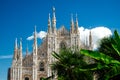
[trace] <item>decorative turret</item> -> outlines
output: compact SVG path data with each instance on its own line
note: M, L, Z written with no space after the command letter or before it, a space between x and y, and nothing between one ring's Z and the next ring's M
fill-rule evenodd
M74 33L74 23L73 18L73 14L71 14L71 33Z
M78 26L78 22L77 13L76 16L76 33L80 32L78 30L79 24Z
M34 53L33 54L37 55L37 37L36 26L35 27L34 36L34 40L33 49Z
M20 56L19 56L22 61L22 38L20 38Z
M15 41L14 53L13 59L16 60L17 60L18 50L17 41L17 37Z
M48 33L49 33L53 32L51 30L51 21L50 14L49 12L48 24Z
M33 77L32 75L32 80L37 80L37 36L36 27L35 25L34 38L33 51L33 67L32 65L33 69L33 75L32 73Z
M56 33L56 20L55 11L55 7L53 7L53 14L52 23L52 27L53 33Z

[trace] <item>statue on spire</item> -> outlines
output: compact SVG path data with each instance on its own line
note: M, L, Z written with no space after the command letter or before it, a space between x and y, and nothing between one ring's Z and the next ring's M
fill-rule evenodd
M22 60L22 38L20 38L20 56L19 56Z
M15 44L15 49L17 49L17 39L16 37Z
M33 51L34 53L33 54L37 55L37 34L36 27L35 25L34 37L34 38Z
M50 14L49 12L48 24L48 33L51 33L51 21Z
M73 18L73 14L71 14L71 33L74 33L74 23Z
M34 35L34 45L38 44L37 43L37 35L36 26L35 24Z
M17 38L16 37L15 43L14 54L13 59L17 60L18 50L17 42Z
M78 33L78 29L79 25L78 26L78 21L77 12L76 14L76 33Z
M56 20L55 11L55 7L53 7L53 12L52 25L52 29L53 33L56 33Z
M55 12L55 7L53 5L53 12Z
M53 21L56 22L55 10L55 7L53 7Z

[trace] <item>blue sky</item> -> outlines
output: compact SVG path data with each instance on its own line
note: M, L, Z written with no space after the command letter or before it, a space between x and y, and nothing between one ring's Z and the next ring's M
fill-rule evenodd
M120 33L120 27L119 29L120 23L120 0L0 0L0 76L1 80L7 80L7 70L11 65L12 58L10 58L11 56L9 55L13 55L14 48L14 44L15 38L19 38L18 39L22 37L23 43L23 52L24 54L27 44L28 44L30 51L32 48L32 41L25 40L27 39L27 37L31 36L34 30L34 26L36 25L37 27L37 31L42 31L40 30L47 31L48 14L51 13L52 15L52 9L53 5L56 9L57 27L58 28L63 24L68 28L70 27L70 23L71 13L73 13L74 17L76 13L78 14L79 24L79 26L85 26L83 27L88 28L92 27L93 28L97 26L105 26L109 28L113 32L116 28ZM8 59L7 57L5 58L4 56L8 56ZM39 39L39 43L40 45L40 41Z

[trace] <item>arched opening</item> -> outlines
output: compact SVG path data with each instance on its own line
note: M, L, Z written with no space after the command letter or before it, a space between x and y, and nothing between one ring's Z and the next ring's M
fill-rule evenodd
M29 80L29 78L27 77L25 77L25 80Z
M66 48L66 44L63 40L60 44L60 49L62 49Z
M40 62L40 71L44 71L44 63L42 62Z

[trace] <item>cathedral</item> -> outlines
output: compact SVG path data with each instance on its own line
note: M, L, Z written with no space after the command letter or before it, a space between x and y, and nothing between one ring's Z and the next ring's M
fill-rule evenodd
M8 80L41 80L42 77L46 78L47 77L51 76L53 71L51 69L50 64L52 64L55 60L51 54L53 51L58 52L59 52L60 48L65 47L71 48L75 46L80 49L93 49L92 42L92 37L91 30L89 33L88 40L87 40L84 42L83 43L80 39L80 33L78 29L79 27L78 23L78 19L76 15L76 21L73 20L73 17L71 17L70 28L70 30L68 30L64 27L66 26L62 26L58 29L57 30L56 21L55 9L53 6L52 15L52 20L50 15L49 13L48 20L48 28L46 37L43 40L42 44L39 46L38 47L37 40L37 34L36 27L34 31L34 36L33 49L31 53L32 54L28 54L28 49L26 49L26 54L24 57L22 54L22 43L21 39L19 45L16 38L16 41L15 39L14 53L13 57L12 64L8 71ZM56 80L55 78L54 80ZM89 44L86 44L87 43Z

